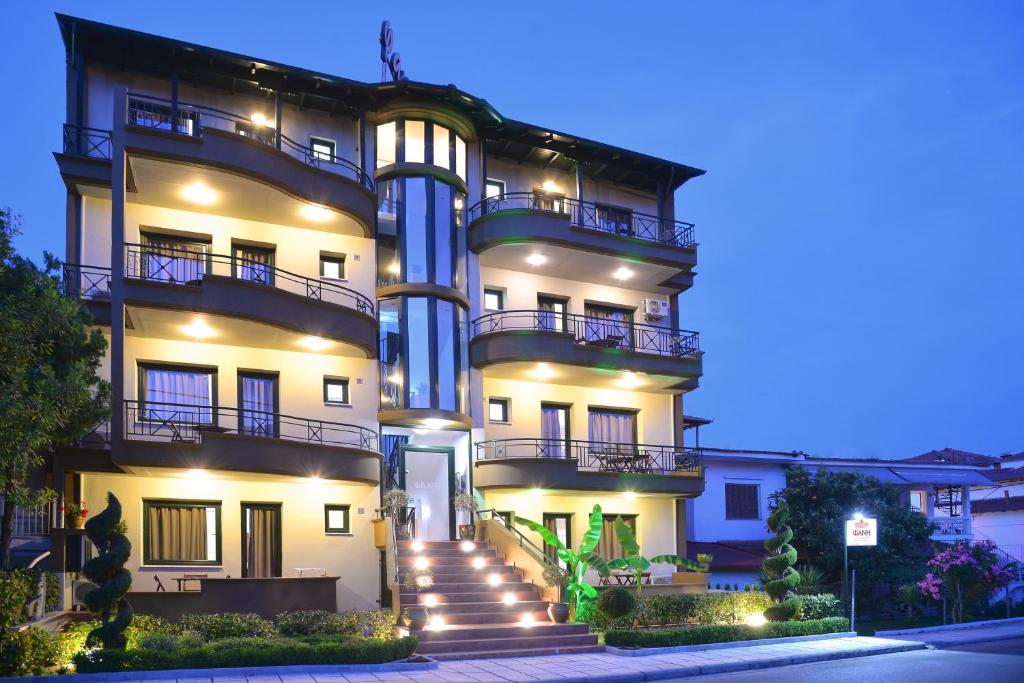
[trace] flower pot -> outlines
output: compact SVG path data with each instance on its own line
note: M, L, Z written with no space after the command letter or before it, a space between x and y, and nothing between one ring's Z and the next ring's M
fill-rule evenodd
M429 615L425 607L418 605L414 605L405 608L402 615L402 620L406 627L413 631L421 630L426 626Z
M75 516L67 515L66 518L67 526L70 528L79 529L83 528L84 524L84 517L80 516Z
M559 624L563 624L567 622L569 614L569 606L565 603L549 603L547 610L548 615L552 622Z
M475 526L472 524L462 524L458 526L460 540L474 540L475 536Z

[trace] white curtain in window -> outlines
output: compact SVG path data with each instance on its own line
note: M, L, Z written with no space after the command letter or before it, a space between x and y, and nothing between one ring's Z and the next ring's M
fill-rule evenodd
M542 438L541 451L542 457L567 457L566 450L566 437L565 420L566 412L564 408L549 406L542 406L541 413L541 434Z
M628 345L630 326L632 322L632 312L596 307L586 307L585 312L585 338L588 342L610 340Z
M206 261L207 245L200 243L159 236L146 235L143 253L143 278L162 282L185 283L201 281L206 271Z
M273 253L262 249L237 248L236 253L236 276L240 279L263 284L273 284L273 273L271 269L273 258Z
M276 410L274 397L275 379L270 377L242 377L242 433L257 436L274 436L274 414Z
M150 420L161 420L185 423L212 423L212 376L209 372L158 368L146 368L145 373L145 394L146 418Z
M595 411L591 410L589 414L589 432L591 441L606 443L625 443L630 444L634 443L634 431L635 415L630 413Z

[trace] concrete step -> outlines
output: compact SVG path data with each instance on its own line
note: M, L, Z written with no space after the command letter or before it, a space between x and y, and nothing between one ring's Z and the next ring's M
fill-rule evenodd
M436 654L465 653L470 652L477 653L494 649L527 651L537 649L597 645L598 639L596 634L583 633L571 635L549 635L508 637L498 640L488 638L476 639L421 641L417 647L417 652L432 657ZM543 630L538 627L531 629L523 627L522 631L526 632ZM521 656L530 656L524 652ZM415 636L420 632L414 632Z
M511 567L496 567L488 568L486 574L474 569L467 571L452 573L433 572L435 585L446 584L480 583L482 579L486 579L492 573L500 574L503 582L522 582L522 575L520 571ZM403 582L406 572L402 571L399 574L399 582Z
M528 627L515 623L453 625L447 623L443 628L432 627L413 633L421 644L427 642L493 639L513 639L527 637L544 637L590 635L588 626L584 624L557 624L546 621Z
M420 551L414 551L410 549L399 549L398 554L399 558L423 556L428 557L454 557L458 558L483 556L484 557L496 555L496 550L492 548L482 547L474 547L473 551L467 552L457 547L448 548L425 548Z
M548 656L566 654L583 654L601 652L605 652L605 647L599 644L578 646L560 646L556 645L552 647L540 647L528 649L498 650L485 650L470 652L433 653L429 656L438 661L454 661L472 659L494 659L518 657Z
M447 604L458 603L482 603L503 604L504 592L469 592L457 593L451 592L438 594L439 603ZM517 602L524 601L540 601L540 592L536 589L518 591L504 591L512 594ZM402 593L399 600L404 607L412 604L419 604L422 600L424 594L406 594Z
M412 550L414 544L419 543L424 549L437 548L461 548L466 541L459 540L449 541L424 541L400 540L397 547L401 550L407 549ZM484 540L478 541L468 541L477 547L482 548L486 548L490 547L488 542Z
M427 557L428 564L434 571L438 571L438 567L450 568L456 570L462 569L471 570L475 568L475 564L476 556L449 556ZM479 556L484 562L484 566L500 566L506 564L503 558L499 557L493 555ZM412 567L416 561L417 556L399 556L397 565L401 568Z
M477 602L448 602L440 603L434 607L428 608L431 614L453 615L458 614L471 614L492 615L500 621L507 622L518 621L522 613L529 611L534 613L545 612L549 603L535 598L528 600L522 600L510 605L500 602L489 601Z
M532 582L510 581L504 581L495 585L483 582L462 582L442 583L437 581L435 576L435 581L431 587L421 592L401 586L400 594L404 597L409 596L432 594L439 595L461 592L479 593L493 593L497 594L496 600L501 600L505 592L511 592L515 593L533 590L537 587Z
M444 617L445 623L450 626L459 625L497 625L509 623L512 619L521 619L524 614L530 614L537 623L545 623L550 621L546 609L536 609L521 608L517 613L491 612L453 613L442 613L436 607L429 610L432 616L439 614Z

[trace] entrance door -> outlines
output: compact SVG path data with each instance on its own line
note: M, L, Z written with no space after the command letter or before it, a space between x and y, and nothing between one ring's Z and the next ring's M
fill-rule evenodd
M281 505L277 503L242 503L241 535L242 539L242 578L269 578L282 576L281 543L282 539L281 526Z
M408 493L411 499L410 504L415 510L416 526L416 538L428 541L455 540L455 518L452 498L454 475L454 449L441 447L419 446L401 446L400 484Z

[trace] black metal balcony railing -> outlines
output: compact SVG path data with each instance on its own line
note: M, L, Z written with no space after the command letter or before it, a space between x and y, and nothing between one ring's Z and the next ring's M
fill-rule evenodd
M276 267L268 263L255 261L237 256L215 254L204 251L170 248L164 246L135 244L125 244L125 277L174 284L194 285L201 284L204 275L220 275L272 287L303 296L308 299L325 302L357 310L370 316L374 316L374 305L367 296L334 282L306 277Z
M473 336L499 332L520 330L567 333L571 335L577 344L582 345L675 357L690 357L699 355L699 332L684 330L676 330L650 325L626 321L549 311L531 310L511 310L487 314L473 321Z
M362 169L354 163L336 155L314 150L278 133L274 127L253 122L250 118L210 107L137 94L128 94L127 124L202 138L204 128L219 129L244 136L283 151L312 167L323 169L354 180L371 190L373 186L372 178Z
M378 436L376 431L360 426L243 408L124 400L124 431L125 439L199 443L204 433L227 433L333 446L350 447L377 452Z
M511 192L498 196L484 199L468 209L468 218L470 222L484 215L504 211L524 210L547 211L566 215L572 225L584 228L671 246L694 247L694 225L683 221L660 219L656 216L555 195L536 192Z
M111 268L103 267L64 263L62 267L62 275L60 283L61 294L65 296L89 299L106 299L110 298L111 276Z
M69 124L63 124L63 152L67 154L98 159L108 160L112 159L111 132L112 131Z
M479 442L475 444L477 461L511 459L535 459L575 460L579 470L603 472L644 473L701 472L701 455L699 450L672 446L537 438L520 438Z

